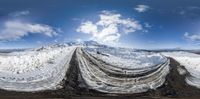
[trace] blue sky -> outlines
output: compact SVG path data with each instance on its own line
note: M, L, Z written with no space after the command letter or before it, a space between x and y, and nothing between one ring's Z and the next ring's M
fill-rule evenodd
M116 0L47 0L0 0L0 48L13 48L36 47L46 44L63 42L74 41L95 40L102 43L113 45L134 47L135 48L153 49L162 48L173 48L196 49L200 48L200 1L198 0Z

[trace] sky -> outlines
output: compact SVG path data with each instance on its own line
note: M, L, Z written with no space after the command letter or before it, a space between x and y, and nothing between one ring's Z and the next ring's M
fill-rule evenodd
M84 41L93 40L97 42L114 46L120 46L144 49L156 49L171 48L194 49L200 49L200 0L0 0L0 49L15 48L29 48L36 47L48 44L75 41Z

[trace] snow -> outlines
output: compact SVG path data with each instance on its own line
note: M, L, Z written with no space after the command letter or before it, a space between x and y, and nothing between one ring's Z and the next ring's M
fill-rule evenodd
M27 50L18 52L4 53L0 53L0 88L8 90L25 91L36 91L43 90L52 89L56 88L59 83L63 80L66 72L68 68L68 64L71 58L72 54L76 47L48 47L44 48L41 48L39 51L38 49L32 50Z
M49 46L45 46L40 48L20 51L15 51L8 53L0 53L0 89L19 91L25 91L30 92L34 91L49 90L57 89L60 85L62 81L65 77L66 72L68 72L69 64L73 54L76 49L77 61L79 64L79 68L81 72L81 75L87 85L92 89L103 92L110 93L138 93L147 91L150 89L155 89L160 86L165 82L165 78L169 71L169 61L166 57L159 53L155 53L142 51L137 51L132 49L124 48L109 47L104 45L100 45L94 42L78 43L72 43L65 44L58 44Z
M98 59L102 60L107 63L110 64L115 65L115 66L124 68L133 69L146 68L150 67L163 63L167 61L167 58L163 56L159 53L147 52L142 51L138 52L132 49L116 48L117 49L111 48L101 48L97 47L97 48L90 47L85 49L85 50L93 56L97 58ZM97 54L98 51L101 54Z
M192 53L181 51L177 51L175 52L163 52L162 54L166 56L171 57L180 63L180 65L184 66L186 69L186 70L191 74L186 77L186 82L190 85L194 86L198 88L200 88L200 55Z
M85 82L89 87L89 88L102 92L109 93L128 94L145 92L149 90L150 89L155 89L160 86L165 82L165 78L166 76L169 72L169 60L164 56L158 53L155 53L140 51L139 52L132 49L117 48L111 47L100 47L88 46L90 47L86 47L82 50L79 48L77 51L77 56L79 64L79 68L81 72L81 74Z

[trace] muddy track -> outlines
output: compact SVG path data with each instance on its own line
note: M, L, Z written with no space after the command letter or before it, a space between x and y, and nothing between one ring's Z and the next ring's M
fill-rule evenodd
M166 82L164 83L162 87L159 88L155 91L154 91L152 95L156 96L155 97L159 96L157 97L166 97L183 98L192 98L190 97L196 98L200 97L200 89L197 88L189 85L185 82L185 77L189 74L187 73L184 75L180 75L178 71L177 72L177 68L181 67L182 68L183 68L178 62L171 58L170 59L170 73L168 74L166 78Z
M142 98L169 98L196 98L200 97L200 89L187 85L185 81L185 76L188 74L184 75L180 75L177 70L178 66L180 66L180 64L174 60L175 59L170 58L170 73L167 75L165 83L160 87L155 90L150 90L147 92L135 94L119 94L121 95L113 94L109 94L98 92L94 90L88 89L81 76L80 73L77 60L76 52L75 51L70 62L69 72L67 73L66 74L66 81L65 79L62 83L64 87L61 89L50 91L52 90L47 91L37 92L32 93L24 92L20 92L10 91L0 90L0 98L6 98L10 97L10 98L14 97L21 98L48 98L86 98L84 99L90 98L90 99L95 97L98 98L102 98L100 97L107 98L116 98L116 96L120 96L117 98L125 97L129 98L133 97Z

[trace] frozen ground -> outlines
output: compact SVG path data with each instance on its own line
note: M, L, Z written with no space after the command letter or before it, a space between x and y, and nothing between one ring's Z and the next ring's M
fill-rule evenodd
M198 88L200 88L200 55L192 53L180 51L175 51L177 52L163 52L162 54L166 56L171 57L175 59L177 61L183 66L186 68L190 75L187 75L186 79L185 79L188 84L194 86ZM178 70L183 73L185 72Z
M75 49L75 47L65 47L67 46L58 47L54 46L56 47L43 47L38 49L32 50L27 50L18 52L4 53L0 53L0 88L3 89L9 90L24 91L35 91L51 89L55 89L64 78L66 72L68 68L68 64Z

